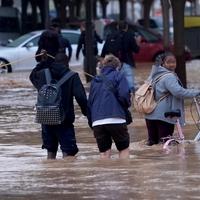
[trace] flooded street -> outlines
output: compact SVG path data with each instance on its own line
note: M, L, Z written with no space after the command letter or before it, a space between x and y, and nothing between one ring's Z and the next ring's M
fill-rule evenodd
M134 121L129 127L131 138L130 152L131 156L129 160L121 160L117 159L117 150L113 145L113 155L111 160L100 160L97 147L91 131L88 127L86 118L81 115L79 107L76 104L76 120L75 124L77 140L79 151L75 159L67 159L63 160L59 150L57 160L46 160L46 151L41 149L40 126L34 122L35 113L34 106L36 99L36 92L29 82L28 77L30 72L20 72L22 73L0 74L0 184L0 200L35 200L92 199L98 200L107 199L123 200L142 199L152 200L159 199L187 199L200 199L200 175L199 171L200 161L200 143L194 143L193 140L198 131L191 116L190 109L191 100L186 100L186 120L187 124L183 129L186 139L185 143L177 146L171 147L170 151L163 150L161 145L149 147L145 145L146 135L146 131L143 117L133 111ZM187 64L187 71L188 87L200 88L198 83L200 75L200 61L194 61ZM149 70L148 64L144 64L136 69L136 80L139 85L147 77ZM85 80L79 68L74 69L80 73L82 79ZM197 119L195 112L193 117Z

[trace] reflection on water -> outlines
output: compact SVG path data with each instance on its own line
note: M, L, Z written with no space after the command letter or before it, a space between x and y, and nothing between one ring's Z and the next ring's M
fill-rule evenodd
M15 146L1 145L0 148L1 153L0 160L1 164L0 183L0 193L2 197L19 195L21 199L25 199L31 196L40 199L47 199L58 195L58 199L65 197L76 199L178 199L192 199L199 198L199 184L200 178L198 165L200 160L199 155L199 144L190 144L182 147L186 153L184 158L178 154L181 149L172 151L174 152L167 155L158 147L147 148L144 146L139 150L133 148L134 144L131 147L131 153L133 156L128 160L119 160L115 158L117 153L114 149L114 156L112 160L99 161L96 146L93 144L83 144L79 143L80 152L76 159L72 160L64 160L60 157L55 161L44 160L44 153L38 145L19 145Z
M60 200L67 199L118 199L122 200L131 199L199 199L200 191L200 176L199 172L200 160L200 147L199 143L195 143L191 140L177 146L170 147L168 151L164 150L161 145L149 147L144 145L146 136L146 131L144 127L144 121L141 116L135 115L135 121L129 128L131 136L131 143L130 150L131 156L129 160L119 160L116 148L113 145L113 155L111 160L100 160L97 147L91 131L88 127L86 119L80 115L80 109L76 106L76 121L75 125L77 134L77 140L80 151L75 159L69 159L63 160L59 151L57 160L46 160L46 152L41 149L40 138L40 126L34 123L34 116L35 90L26 82L26 87L20 87L19 82L16 87L10 86L3 88L0 92L1 99L0 104L0 191L0 199L5 200L12 199L16 200L49 199L56 199ZM191 124L184 129L186 133L186 139L192 139L196 129ZM25 78L28 75L24 74Z

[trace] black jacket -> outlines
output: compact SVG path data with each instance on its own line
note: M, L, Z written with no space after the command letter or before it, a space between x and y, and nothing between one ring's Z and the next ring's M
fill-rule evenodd
M135 67L135 63L133 55L133 53L138 53L140 48L139 47L136 42L134 35L128 31L126 32L123 31L121 32L123 40L123 45L121 61L130 65L134 67Z
M57 33L54 31L50 29L43 32L40 37L38 43L38 48L36 54L40 54L41 50L43 49L47 51L47 53L54 57L55 57L57 53L61 52L62 53L66 53L66 48L68 52L68 57L69 61L70 61L72 54L72 49L71 44L68 39L64 38L61 33ZM41 57L39 55L37 58L36 56L36 61L39 62L41 61ZM48 56L48 60L51 62L53 62L55 60L49 57Z
M116 56L120 59L120 61L128 64L134 67L135 65L135 63L133 55L134 53L138 53L140 48L139 47L136 42L134 35L130 32L120 31L122 32L114 32L107 36L106 40L104 44L101 54L101 57L106 57L104 56L110 53L109 51L110 47L108 46L109 42L107 40L110 40L110 38L114 38L118 36L117 35L121 37L121 41L119 47L120 45L120 57Z
M68 51L68 57L69 61L70 61L72 54L72 49L71 44L68 39L64 38L61 34L58 35L59 45L59 52L61 52L65 54L66 54L66 48Z
M76 54L76 58L80 57L79 56L79 54L82 48L82 52L84 56L86 55L85 42L85 31L82 31L80 36L79 38ZM94 54L95 56L98 55L98 48L97 43L102 43L103 41L100 37L96 32L95 30L94 33L94 42L93 40Z
M59 36L55 31L49 30L45 30L41 35L38 42L38 48L36 52L36 55L40 54L41 52L41 50L46 50L47 54L51 55L51 56L55 57L55 55L59 52L60 44L59 40ZM40 56L36 56L36 60L38 62L40 62L42 59L42 57ZM53 62L54 60L55 59L49 57L47 58L49 62Z
M79 77L78 73L76 73L61 86L62 92L62 102L66 115L64 123L71 124L73 123L75 119L74 108L73 98L74 96L79 105L84 116L85 115L87 114L87 99L85 91L81 81ZM33 69L30 75L30 80L36 89L39 90L46 82L45 74L44 69L48 67L50 70L53 79L57 81L61 79L65 74L69 72L69 70L65 65L54 63L49 66L46 62L41 62Z

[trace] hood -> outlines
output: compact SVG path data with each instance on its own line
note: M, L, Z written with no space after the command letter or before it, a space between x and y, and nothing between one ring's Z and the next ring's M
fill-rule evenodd
M113 71L117 70L113 67L111 66L104 66L101 70L101 71L100 75L95 76L95 78L93 80L96 82L102 82L103 80L103 76L102 78L101 74L106 76L107 75Z
M99 83L103 81L103 77L102 79L101 75L96 75L98 76L94 76L96 77L92 80L95 82Z
M169 72L173 72L169 70L164 67L160 66L153 65L152 70L150 76L151 79L153 79L158 76L164 73Z
M54 78L56 79L60 79L68 70L69 72L69 69L66 65L58 63L52 63L50 67L50 69Z
M116 71L116 68L112 66L108 65L104 66L103 67L101 70L101 73L105 75L106 75L113 71Z

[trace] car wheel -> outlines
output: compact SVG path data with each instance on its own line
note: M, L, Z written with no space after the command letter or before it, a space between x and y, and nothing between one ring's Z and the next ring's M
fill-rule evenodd
M10 64L7 63L9 62L3 59L0 59L0 73L11 73L12 72L12 68Z

